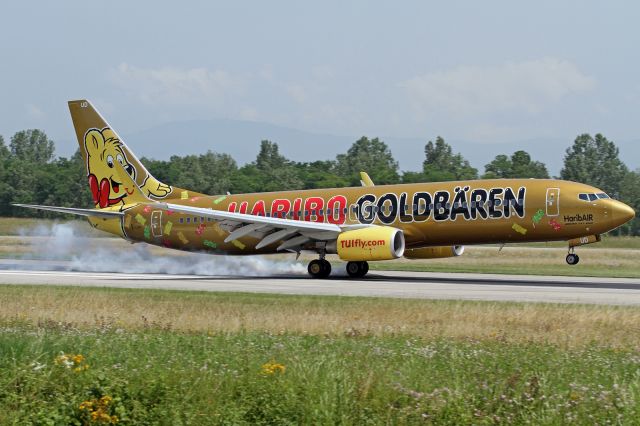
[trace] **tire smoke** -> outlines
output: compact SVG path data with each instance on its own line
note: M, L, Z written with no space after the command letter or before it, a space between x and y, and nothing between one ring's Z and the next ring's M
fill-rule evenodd
M22 229L18 232L30 246L29 254L22 255L21 259L35 261L34 269L94 272L135 273L150 273L180 275L225 276L268 276L288 274L305 274L307 269L302 264L295 262L292 254L291 259L270 259L266 256L229 256L192 253L160 248L143 243L131 244L121 239L90 236L85 224L77 222L45 224L31 229Z

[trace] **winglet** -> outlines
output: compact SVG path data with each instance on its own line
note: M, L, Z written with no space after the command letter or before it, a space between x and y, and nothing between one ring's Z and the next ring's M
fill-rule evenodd
M362 186L366 186L364 187L371 186L375 186L375 185L367 173L363 171L360 172L361 182Z

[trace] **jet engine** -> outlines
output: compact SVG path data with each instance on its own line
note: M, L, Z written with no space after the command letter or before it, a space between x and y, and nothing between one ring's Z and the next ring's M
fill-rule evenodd
M327 252L332 253L337 253L340 259L347 261L365 261L390 260L398 258L403 255L405 247L405 241L403 232L396 228L385 226L372 226L350 231L346 231L340 234L335 242L327 246Z
M404 252L404 257L410 259L432 259L439 258L456 257L462 255L464 252L464 246L436 246L434 247L428 247L413 249L409 249Z

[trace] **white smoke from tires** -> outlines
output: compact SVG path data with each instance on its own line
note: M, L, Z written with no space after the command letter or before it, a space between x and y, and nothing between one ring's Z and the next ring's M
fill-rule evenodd
M89 237L88 224L77 222L43 224L31 229L22 229L18 232L31 247L27 254L22 255L20 259L36 261L31 263L34 269L92 272L136 273L214 276L267 276L306 273L306 267L300 263L295 262L293 253L285 259L276 259L265 256L229 256L192 253L154 247L145 243L130 244L118 239Z

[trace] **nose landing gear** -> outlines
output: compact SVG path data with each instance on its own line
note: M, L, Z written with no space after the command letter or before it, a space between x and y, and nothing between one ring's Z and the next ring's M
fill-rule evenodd
M566 263L570 265L574 265L578 264L580 259L578 255L574 253L574 247L570 247L569 252L566 257Z

